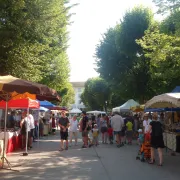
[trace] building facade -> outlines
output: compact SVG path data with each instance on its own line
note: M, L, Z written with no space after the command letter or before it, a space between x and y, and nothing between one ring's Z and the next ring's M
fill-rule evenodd
M76 108L83 109L86 107L84 105L81 101L81 95L84 89L85 82L71 82L72 85L74 89L75 94L74 101L75 102L72 106L72 108Z

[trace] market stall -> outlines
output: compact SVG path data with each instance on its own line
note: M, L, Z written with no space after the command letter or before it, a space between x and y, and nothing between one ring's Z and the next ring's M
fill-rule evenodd
M136 106L140 106L141 105L132 99L129 100L125 103L122 105L118 107L113 108L112 111L113 112L127 112L131 111L131 108Z
M81 110L77 108L73 108L73 109L69 111L69 114L79 114L83 112Z
M177 152L180 152L180 113L178 110L178 109L180 106L180 93L167 93L165 94L159 95L154 97L146 103L145 107L146 109L151 108L157 109L158 112L159 107L162 111L162 109L167 110L164 115L164 123L163 121L164 131L163 135L165 146L170 149ZM173 110L177 110L176 112Z
M0 99L5 101L6 103L4 115L4 126L3 131L6 132L2 134L4 134L3 143L3 151L1 159L2 161L1 168L10 169L11 171L11 166L6 157L5 156L5 150L6 152L5 145L6 140L7 124L8 106L8 102L13 99L17 99L17 95L18 96L22 97L24 93L26 97L26 93L27 94L34 96L39 100L53 100L60 101L60 97L58 95L56 91L50 88L45 85L17 78L10 75L6 75L8 76L0 76ZM26 144L26 152L22 154L24 155L28 155L27 148L27 143ZM8 167L5 167L5 162L4 164L5 161ZM28 136L26 134L26 142L27 142L27 138ZM29 113L30 112L26 113L29 114Z
M4 132L6 137L5 145L6 153L9 153L14 151L20 148L21 148L21 142L20 127L16 126L12 127L14 128L8 128L8 126L5 133L3 128L4 124L4 121L5 120L1 119L1 125L0 140L3 140L4 136ZM39 108L39 103L38 101L27 98L28 99L20 99L10 100L8 103L8 108L11 109L25 109L29 108L32 109ZM1 101L0 104L0 109L5 109L6 105L6 103L5 101Z

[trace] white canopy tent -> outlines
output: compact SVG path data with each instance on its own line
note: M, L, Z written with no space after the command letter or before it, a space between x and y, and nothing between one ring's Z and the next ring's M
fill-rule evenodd
M129 100L125 103L119 107L114 108L113 107L112 112L121 112L124 111L122 112L129 111L130 111L132 107L136 106L140 106L141 105L132 99Z
M180 107L180 93L164 93L166 94L159 95L154 97L145 104L145 108L173 108Z
M101 114L105 114L107 113L103 111L99 111L95 110L96 111L88 111L87 114L92 114L96 115Z
M69 114L78 114L83 112L81 110L77 108L73 108L73 109L69 111Z

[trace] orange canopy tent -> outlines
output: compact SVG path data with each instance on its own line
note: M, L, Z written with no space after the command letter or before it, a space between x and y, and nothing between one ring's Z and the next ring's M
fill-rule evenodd
M38 109L40 107L40 103L38 101L27 98L28 99L17 99L8 101L8 108L17 109L17 108L22 109L28 108L33 109ZM6 102L4 101L0 101L0 109L5 109L6 107Z

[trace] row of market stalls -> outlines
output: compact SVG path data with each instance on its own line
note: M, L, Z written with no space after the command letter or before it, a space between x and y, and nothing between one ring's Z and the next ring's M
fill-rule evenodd
M164 140L166 147L174 151L175 152L180 152L180 93L164 93L166 94L159 95L154 97L145 104L145 109L146 111L159 112L163 112L164 114L164 123L163 121L164 126L164 130L163 137L164 135Z
M129 112L133 113L142 112L142 113L147 112L151 113L152 112L158 112L160 118L162 114L163 120L162 124L163 122L164 132L163 134L164 138L164 142L167 148L168 148L175 152L180 152L180 88L178 85L171 93L167 93L159 95L154 97L148 101L147 101L145 105L141 105L137 102L132 99L128 100L127 102L120 106L112 109L112 112L121 112L119 113L126 112L130 113Z
M21 148L21 140L20 127L21 113L24 109L28 109L32 110L34 118L38 125L39 125L39 119L43 117L45 121L43 131L43 135L48 135L50 131L51 133L52 127L50 121L51 115L54 111L58 111L67 110L63 107L60 107L55 105L50 102L46 101L42 101L34 100L28 98L26 98L21 99L13 99L9 101L8 102L7 106L9 111L8 116L9 118L10 114L10 110L11 111L15 112L15 115L19 116L16 120L16 122L13 127L9 127L8 124L8 118L7 121L7 126L5 134L6 134L6 141L5 143L6 153L8 153L12 152ZM3 132L4 126L4 116L3 111L6 107L6 102L4 101L0 101L0 118L1 116L0 122L0 126L1 130L0 135L0 140L1 144L3 144L4 130ZM39 132L39 127L38 130Z

